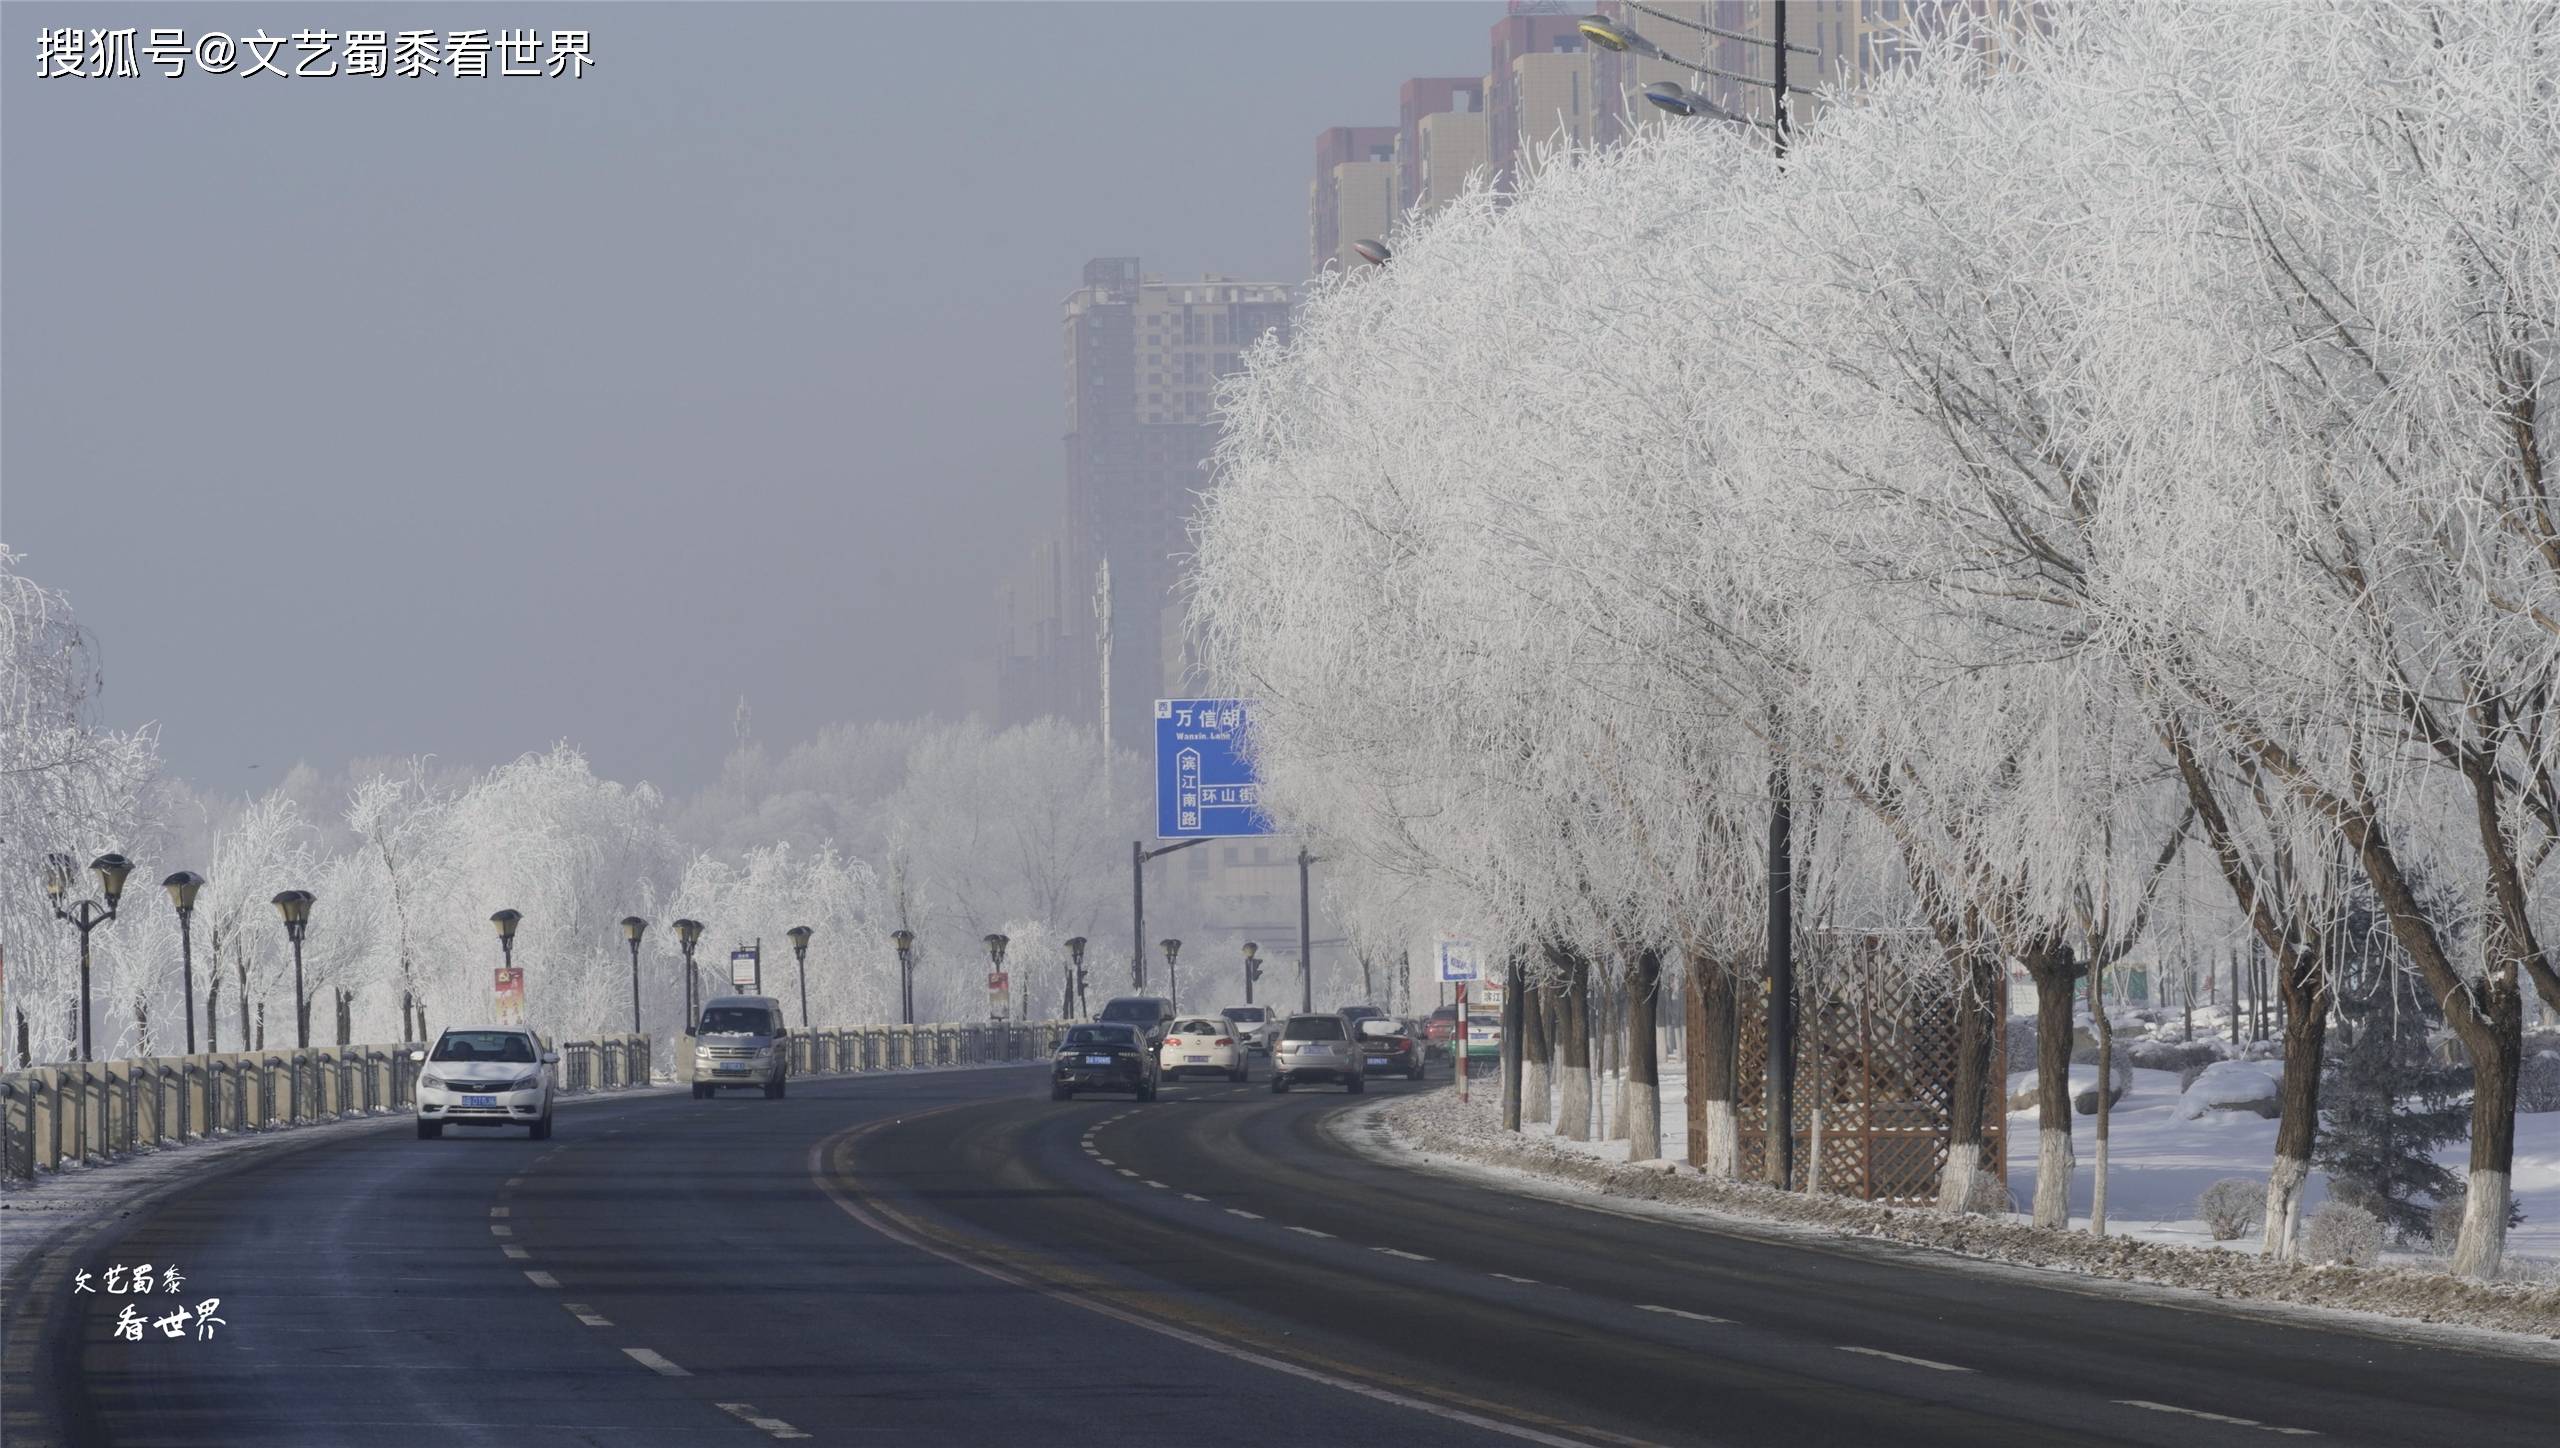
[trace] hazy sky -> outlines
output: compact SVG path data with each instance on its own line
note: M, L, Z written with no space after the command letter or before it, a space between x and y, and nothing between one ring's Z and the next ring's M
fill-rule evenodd
M111 723L158 721L172 769L215 791L259 788L292 764L417 751L482 765L567 737L609 774L685 786L715 769L743 693L761 739L795 741L828 721L963 710L986 689L997 584L1062 508L1060 302L1089 256L1139 254L1154 273L1301 280L1314 134L1330 124L1392 124L1403 77L1481 72L1497 3L437 4L401 5L0 4L0 534L102 639ZM583 79L185 77L36 80L38 30L67 22L212 31L585 26L596 63Z

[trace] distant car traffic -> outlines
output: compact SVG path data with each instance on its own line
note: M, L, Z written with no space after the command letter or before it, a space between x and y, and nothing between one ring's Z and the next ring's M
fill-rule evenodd
M1423 1080L1426 1073L1422 1042L1406 1023L1389 1018L1368 1019L1359 1023L1358 1040L1365 1074L1396 1074L1411 1080Z
M786 1096L790 1051L781 1000L760 996L718 996L705 1001L696 1027L692 1096L705 1100L721 1089L759 1088L768 1100Z
M1390 1013L1378 1006L1365 1004L1339 1006L1337 1013L1348 1022L1356 1024L1361 1021L1387 1017Z
M1468 1060L1498 1057L1501 1053L1502 1027L1500 1015L1471 1011L1468 1017L1464 1054Z
M1224 1007L1219 1014L1231 1023L1237 1035L1246 1040L1252 1053L1265 1055L1269 1053L1272 1036L1279 1024L1268 1007L1250 1005Z
M1240 1083L1249 1080L1250 1048L1223 1017L1189 1017L1176 1019L1158 1047L1159 1077L1171 1079L1190 1074L1218 1074Z
M1160 1043L1175 1017L1174 1007L1170 998L1150 995L1135 995L1112 998L1095 1017L1097 1022L1129 1025L1139 1030L1151 1048Z
M1339 1014L1292 1015L1283 1027L1273 1053L1272 1091L1276 1094L1288 1091L1293 1085L1310 1081L1339 1082L1355 1095L1365 1090L1364 1061L1350 1026Z
M420 1139L440 1138L446 1126L526 1126L533 1140L552 1136L555 1052L545 1049L536 1033L520 1026L448 1027L430 1048L410 1052L411 1060L423 1063L416 1084L416 1123Z
M1141 1102L1155 1100L1159 1075L1153 1049L1138 1027L1124 1022L1099 1022L1069 1026L1053 1065L1052 1100L1065 1101L1084 1091L1130 1092Z

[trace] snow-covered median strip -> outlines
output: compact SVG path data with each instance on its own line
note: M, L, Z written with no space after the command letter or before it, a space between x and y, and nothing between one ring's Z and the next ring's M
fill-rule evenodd
M1685 1164L1617 1162L1500 1129L1492 1091L1461 1104L1454 1091L1442 1090L1386 1102L1352 1114L1348 1121L1380 1128L1369 1140L1420 1157L1510 1172L1608 1197L1938 1250L1998 1263L2201 1292L2229 1301L2308 1306L2507 1333L2560 1343L2560 1284L2480 1283L2429 1270L2279 1264L2252 1256L2117 1237L2038 1231L2015 1219L1886 1207L1834 1196L1810 1196L1706 1177Z

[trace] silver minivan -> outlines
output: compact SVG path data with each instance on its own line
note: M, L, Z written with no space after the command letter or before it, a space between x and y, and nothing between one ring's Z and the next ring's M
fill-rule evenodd
M784 1098L789 1074L790 1046L781 1003L777 998L761 996L716 996L704 1001L696 1027L692 1095L702 1100L723 1089L760 1088L768 1099Z

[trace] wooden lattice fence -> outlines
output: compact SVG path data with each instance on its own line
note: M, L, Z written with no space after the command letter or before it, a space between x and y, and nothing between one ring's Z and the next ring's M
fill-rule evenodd
M1934 1203L1948 1150L1959 1038L1954 980L1945 972L1856 967L1797 982L1793 1187L1802 1191L1818 1154L1821 1172L1819 1190L1887 1203L1913 1205ZM1744 1180L1763 1180L1767 1151L1765 985L1743 992L1737 1032L1736 1084L1737 1168ZM1986 1050L1983 1167L2005 1180L2005 1081L1999 1055L2000 1023L2006 1016L2006 982L2001 981L1983 1030Z

